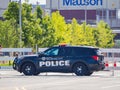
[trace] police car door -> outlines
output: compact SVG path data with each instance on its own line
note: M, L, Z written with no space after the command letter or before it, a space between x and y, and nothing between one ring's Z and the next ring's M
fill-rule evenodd
M61 56L59 55L60 49L60 47L53 47L49 49L44 52L44 56L42 56L39 62L40 70L41 71L52 72L50 71L55 72L57 72L58 70L58 72L62 70L60 69L63 69L67 63L66 61L65 63L63 56Z

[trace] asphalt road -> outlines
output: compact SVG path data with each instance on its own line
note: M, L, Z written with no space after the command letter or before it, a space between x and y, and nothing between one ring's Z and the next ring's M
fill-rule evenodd
M120 71L115 71L113 77L113 72L111 71L102 71L93 73L91 76L74 76L76 75L69 73L71 74L59 73L47 73L47 76L46 73L41 74L38 76L25 76L22 74L16 71L11 70L5 71L7 70L0 70L0 90L120 90Z

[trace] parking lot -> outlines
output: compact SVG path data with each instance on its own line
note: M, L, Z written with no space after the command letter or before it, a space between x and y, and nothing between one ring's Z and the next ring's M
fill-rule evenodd
M70 74L60 73L43 73L37 76L25 76L22 74L16 71L10 70L0 70L0 90L119 90L120 88L120 72L119 70L115 70L114 73L114 77L112 71L101 71L93 73L91 76L75 76L74 74L68 73Z

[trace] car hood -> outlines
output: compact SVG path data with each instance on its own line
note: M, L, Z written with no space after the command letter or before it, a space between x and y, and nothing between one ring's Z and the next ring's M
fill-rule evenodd
M38 55L36 54L32 54L34 55L28 55L18 56L18 59L29 58L34 57L38 57Z

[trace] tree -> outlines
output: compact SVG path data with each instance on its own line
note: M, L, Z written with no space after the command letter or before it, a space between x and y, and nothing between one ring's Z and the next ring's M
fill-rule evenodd
M40 46L45 47L51 47L51 46L55 45L55 37L54 32L55 34L55 29L54 29L52 24L51 19L49 16L45 16L44 18L43 16L42 23L42 28L43 32L41 38L42 38L42 42Z
M76 19L73 19L71 24L69 26L71 33L70 37L71 35L71 39L70 44L75 45L81 45L84 40L81 38L84 36L83 30L80 29L82 29L79 24L78 24ZM81 40L82 39L82 42Z
M10 21L7 20L5 21L0 21L0 42L3 48L4 46L4 48L11 47L18 47L19 43L18 42L19 38L18 35L19 31L18 33L15 29L15 25L14 27L15 20L8 20ZM17 42L17 43L16 44L16 42Z
M35 11L36 17L37 19L38 17L41 21L43 17L43 12L40 6L37 6L36 9L36 13Z
M3 15L3 16L6 20L15 19L18 24L19 22L19 7L18 3L14 2L10 2L12 3L9 3L8 7L5 11Z
M36 17L35 19L32 12L32 6L26 3L23 3L22 6L22 34L23 38L22 36L23 46L29 47L30 46L31 46L31 48L35 41L34 40L35 35L34 37L33 32L36 27L36 26L33 25L37 23ZM16 24L16 29L15 29L18 33L20 29L19 28L19 4L15 2L11 2L8 7L8 8L4 13L4 18L7 20L15 19L16 23L15 26ZM20 41L16 42L17 43Z
M70 29L71 33L71 42L69 42L73 45L90 45L95 46L95 40L92 32L93 30L91 26L90 25L86 25L86 23L84 23L80 25L75 18L74 20L73 18L71 25L68 25L71 27L68 27L72 29Z
M96 43L97 41L96 46L104 48L108 47L106 48L110 47L113 47L114 45L114 40L113 40L115 35L112 33L112 31L108 25L108 23L107 25L104 21L100 21L102 22L98 23L97 27L95 31L96 31L96 38L95 36L96 40Z
M36 22L31 22L27 20L24 20L23 23L23 30L22 28L23 32L23 35L22 33L23 37L22 41L24 42L24 46L27 47L34 47L37 43L38 45L40 41L41 42L42 29L39 24L39 20L34 21Z
M53 12L52 14L51 21L52 19L52 24L55 31L54 35L55 37L55 43L57 44L65 42L65 43L69 43L70 41L70 35L69 37L70 32L67 28L67 25L63 16L62 17L58 11L57 12Z
M72 23L67 24L63 16L60 15L59 11L55 12L52 13L51 17L43 15L43 12L39 6L38 5L34 13L32 13L32 5L26 4L28 3L23 3L22 6L22 35L23 47L33 47L37 44L40 47L48 47L59 44L60 43L69 43L73 45L88 45L102 47L112 47L114 44L113 39L115 35L111 33L113 32L112 31L108 25L102 21L96 26L98 27L93 27L89 25L86 25L86 23L80 24L79 24L75 18L74 20L73 18ZM20 31L18 25L19 27L19 4L15 2L11 2L8 7L4 14L4 17L6 21L0 22L1 24L0 28L1 36L0 43L1 41L5 48L7 45L7 43L9 47L14 47L12 46L18 47L19 37L19 33ZM13 33L13 30L16 35L13 35L12 40L8 38L11 33ZM9 35L7 36L6 34L5 39L2 37L2 33L4 36L6 31ZM6 42L3 41L8 39L9 41ZM12 41L10 44L9 40L10 41Z
M23 3L22 6L22 19L23 21L27 19L29 21L35 20L34 19L32 11L32 5L31 4Z
M7 20L9 20L13 18L16 20L17 24L19 24L19 10L20 6L19 8L19 3L15 2L10 2L8 6L7 11L6 9L3 15L3 17ZM23 3L22 6L22 20L26 19L30 21L33 19L32 9L32 5L31 4Z

